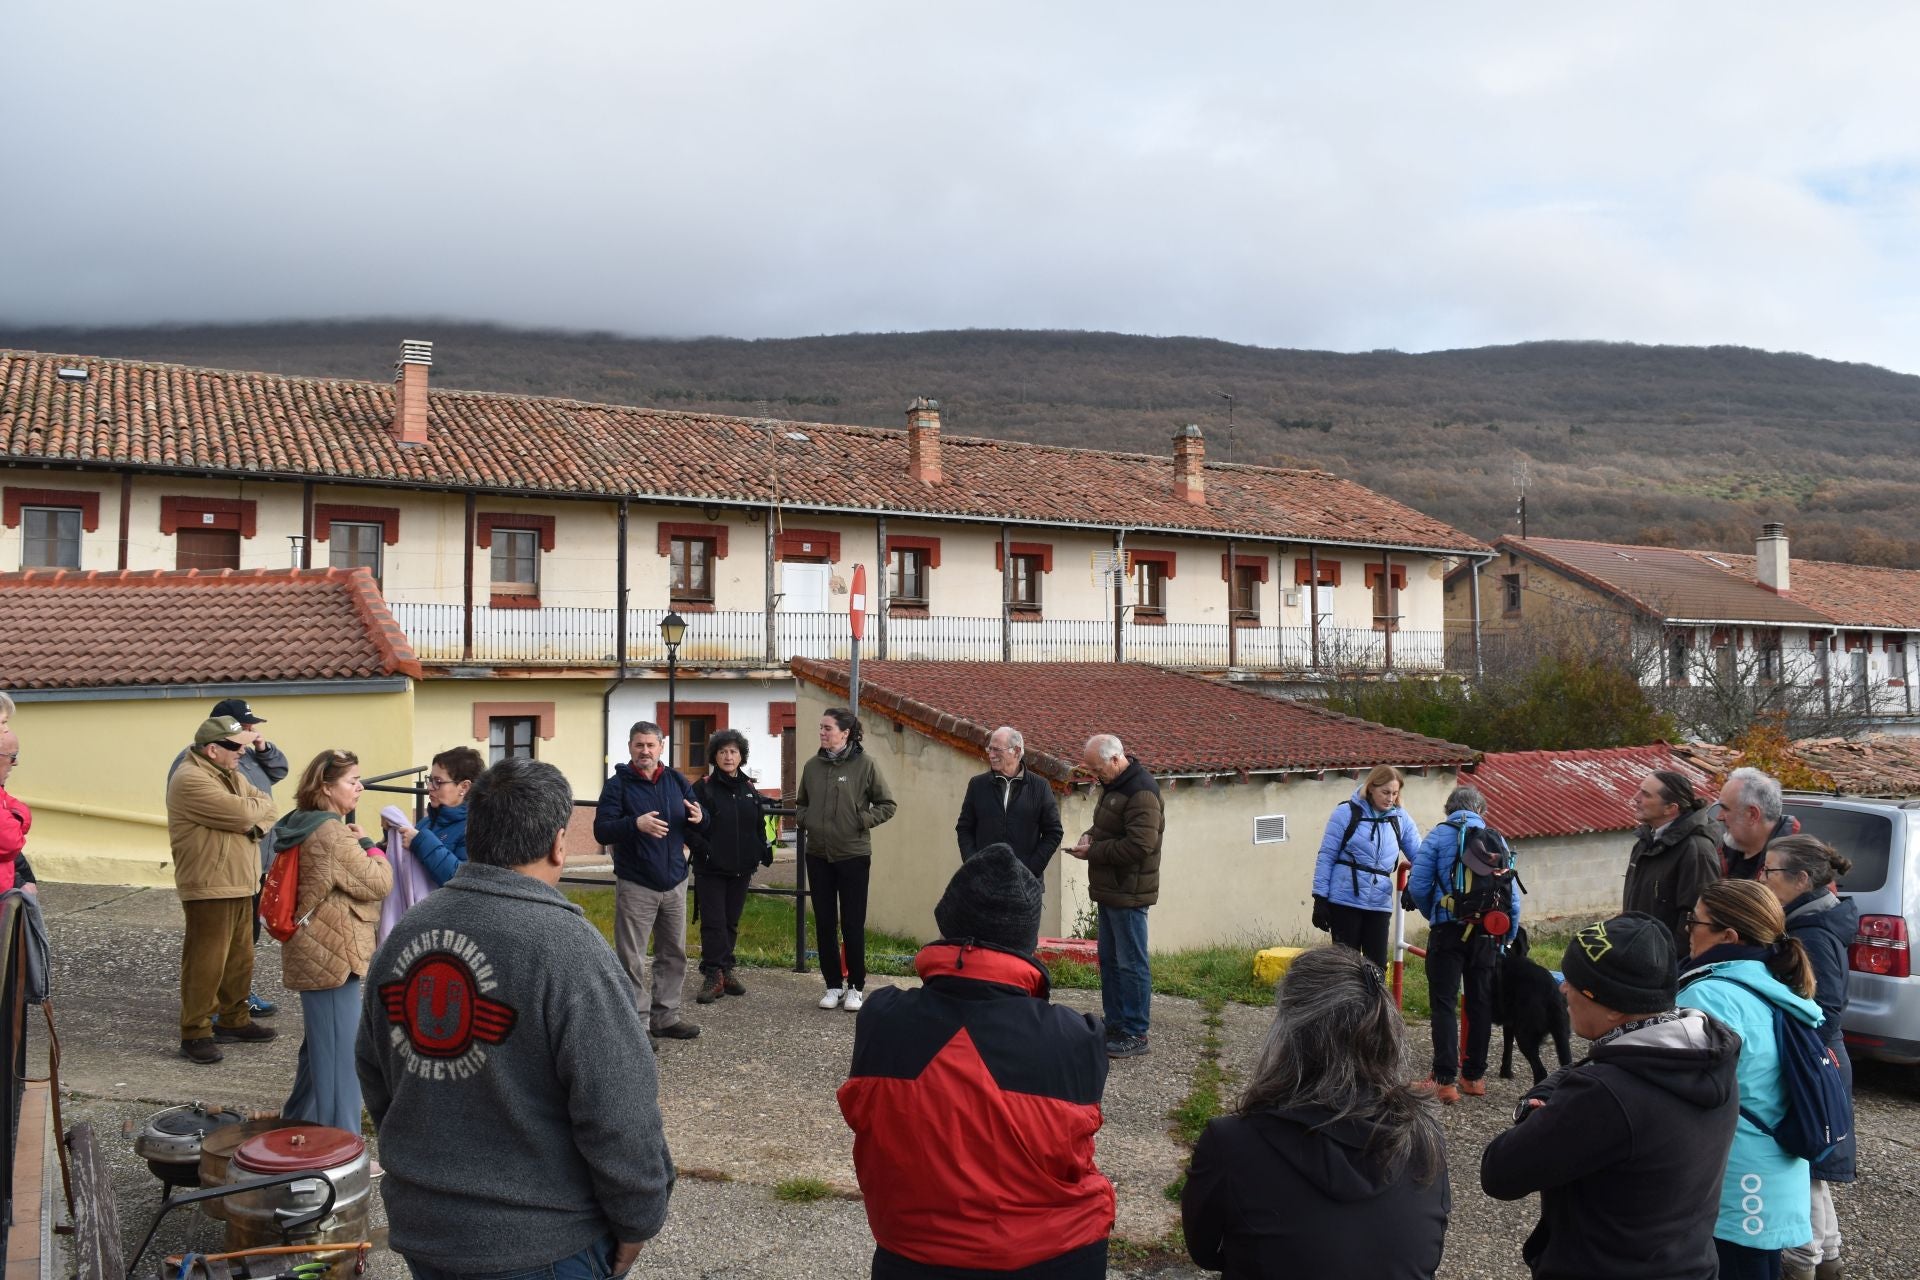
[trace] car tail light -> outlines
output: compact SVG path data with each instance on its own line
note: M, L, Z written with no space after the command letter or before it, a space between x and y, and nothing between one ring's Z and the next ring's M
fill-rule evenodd
M1905 978L1910 976L1910 955L1906 922L1903 917L1869 915L1861 917L1855 939L1849 950L1849 968L1855 972L1890 977Z

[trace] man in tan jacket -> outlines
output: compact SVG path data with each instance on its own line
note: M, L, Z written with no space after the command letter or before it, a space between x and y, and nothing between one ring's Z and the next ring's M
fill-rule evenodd
M237 719L223 716L205 720L197 731L186 760L169 779L166 802L176 887L185 915L181 986L181 1055L199 1064L217 1063L224 1057L215 1042L264 1041L276 1038L272 1029L252 1021L247 1002L254 960L251 924L253 896L258 882L259 840L275 818L272 799L249 781L236 768L246 748L246 729Z

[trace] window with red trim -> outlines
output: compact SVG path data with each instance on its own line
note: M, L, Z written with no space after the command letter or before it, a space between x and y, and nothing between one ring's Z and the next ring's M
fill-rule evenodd
M1260 613L1260 585L1267 580L1263 565L1259 567L1246 564L1238 564L1233 568L1232 605L1232 618L1237 621L1257 621Z
M1405 566L1393 565L1390 573L1385 571L1389 567L1371 563L1366 568L1365 581L1373 596L1373 630L1397 631L1401 623L1400 595L1406 584Z
M1169 575L1167 564L1157 559L1145 559L1136 555L1134 561L1135 617L1139 620L1164 620L1166 605L1166 582Z
M1325 587L1339 587L1342 579L1342 566L1340 561L1323 559L1318 562L1319 585ZM1313 560L1309 558L1298 558L1296 562L1295 575L1295 586L1310 586L1314 571Z
M929 550L915 547L896 547L889 550L888 567L888 602L890 606L916 607L925 608L929 606ZM895 540L889 539L890 547Z
M1041 555L1016 552L1011 557L1009 578L1009 604L1016 611L1037 612L1042 609L1042 576L1046 571L1045 560Z
M99 493L90 491L4 486L4 517L6 528L22 527L21 569L58 568L77 569L81 567L81 534L98 529Z
M729 727L729 704L724 702L677 702L672 706L669 745L672 766L691 778L697 778L706 774L708 742L713 735ZM657 702L656 722L666 726L670 709L666 702Z
M716 541L710 537L676 536L670 539L670 596L674 603L712 603L714 598L713 567L717 554Z

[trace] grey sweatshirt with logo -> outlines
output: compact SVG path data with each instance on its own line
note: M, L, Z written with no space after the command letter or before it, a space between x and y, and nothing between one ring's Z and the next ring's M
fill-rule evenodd
M610 1233L624 1242L645 1241L661 1230L675 1176L659 1113L654 1058L628 982L607 942L558 890L519 872L469 862L442 888L408 911L374 957L366 987L355 1058L366 1104L378 1132L391 1244L403 1256L466 1274L512 1273L567 1258Z

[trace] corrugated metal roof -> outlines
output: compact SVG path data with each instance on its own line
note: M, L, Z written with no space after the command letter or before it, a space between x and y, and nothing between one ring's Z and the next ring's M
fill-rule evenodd
M1487 798L1487 821L1511 840L1630 830L1637 826L1632 797L1649 772L1669 769L1688 777L1700 791L1709 777L1698 765L1682 757L1665 744L1582 751L1489 753L1470 772L1460 775L1463 783L1477 787Z

